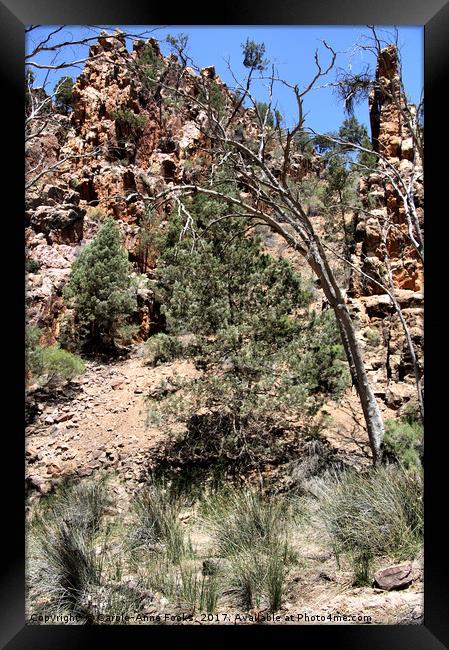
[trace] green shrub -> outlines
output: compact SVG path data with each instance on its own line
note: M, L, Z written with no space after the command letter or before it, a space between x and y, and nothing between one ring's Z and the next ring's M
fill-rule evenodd
M238 603L244 609L248 610L254 607L259 607L264 587L266 571L265 562L265 558L261 558L260 554L256 554L248 550L243 550L238 554L234 555L231 560L230 575L230 580L231 589L237 597Z
M185 347L177 337L168 335L164 333L159 333L150 337L145 344L145 356L148 364L154 366L160 363L170 362L179 357L182 356Z
M148 591L148 583L154 574L147 576L140 566L130 581L129 573L132 557L126 552L130 550L124 543L123 519L119 516L112 521L104 516L116 499L105 478L84 479L76 484L65 484L56 491L34 502L27 523L27 589L30 614L53 614L64 618L68 613L77 615L79 624L112 624L123 623L123 615L133 616L147 608L153 597ZM163 575L167 576L166 565ZM116 620L109 620L116 615Z
M72 108L73 104L73 90L74 82L72 78L68 76L63 76L57 83L54 88L55 96L55 104L58 109L65 113L66 113Z
M406 421L411 424L416 423L422 423L422 419L419 401L412 399L404 405L401 410L401 417Z
M32 259L33 258L27 258L25 262L25 268L26 272L31 273L35 273L41 268L42 264L40 261Z
M376 468L362 474L349 471L340 474L337 478L330 480L324 485L321 501L320 514L329 535L333 550L338 560L341 555L347 556L353 568L356 583L367 583L373 562L376 557L387 556L395 561L414 558L420 552L423 540L422 481L419 475L406 472L393 465Z
M139 115L128 108L121 108L111 112L111 117L115 122L115 127L118 147L116 153L122 164L129 164L134 155L135 151L135 146L137 141L141 135L147 121L145 115Z
M321 213L323 210L324 202L323 204L325 188L322 181L316 178L304 178L298 185L298 191L300 194L304 208L309 216L315 216Z
M382 339L380 333L376 330L371 328L367 328L364 332L366 342L371 346L375 347L379 345L380 344Z
M196 609L210 613L215 611L220 593L220 583L216 576L209 576L199 573L195 565L181 564L178 571L178 581L177 598L180 605L186 606L194 613Z
M123 126L127 126L132 133L134 133L138 131L144 127L146 122L146 117L142 115L138 115L131 110L127 108L121 108L111 113L111 117L117 122L118 122Z
M87 209L86 217L89 219L98 223L102 223L107 219L107 215L104 209L100 206L95 206Z
M84 364L81 358L76 355L62 349L57 345L41 348L40 355L42 367L40 381L44 381L46 385L57 385L70 380L84 371Z
M266 126L273 128L274 126L274 117L273 113L266 102L256 101L255 103L262 125L265 121Z
M284 593L286 577L291 563L288 546L285 542L284 548L280 545L269 549L257 549L252 550L244 548L229 558L229 574L228 578L231 593L235 594L239 605L247 610L267 604L271 612L277 611L281 606Z
M26 327L25 352L25 362L27 375L29 380L33 380L44 386L56 386L72 379L76 376L84 372L84 363L80 357L74 354L60 348L59 345L55 345L44 347L40 345L41 329L34 327Z
M151 44L147 43L141 50L137 63L144 88L154 93L158 86L157 80L163 68L163 64Z
M196 232L204 232L200 243L187 232L182 235L182 225L174 218L168 226L165 246L158 260L155 293L165 319L168 335L153 337L147 343L151 362L170 359L179 354L192 356L201 374L184 382L180 391L157 391L148 400L149 420L153 423L163 420L165 425L185 423L185 430L166 451L165 458L176 458L176 469L160 456L157 469L161 476L196 485L205 480L220 481L226 476L240 477L285 463L292 447L285 439L292 428L292 419L301 414L301 426L318 411L329 394L337 399L348 383L347 363L333 311L329 310L318 314L310 308L311 292L287 260L279 260L261 251L260 239L247 233L252 225L238 220L218 219L230 210L222 202L197 196L188 204ZM193 336L195 343L183 350L168 336Z
M25 366L26 372L30 378L40 374L42 370L42 365L40 340L42 333L39 327L30 326L26 326L25 333Z
M422 444L423 436L423 427L421 423L406 417L387 420L385 424L384 451L388 459L401 464L406 469L416 469L420 467L420 448Z
M222 89L218 83L213 79L205 79L203 82L203 86L200 90L199 96L199 100L215 113L216 120L221 118L226 105L226 100Z
M179 97L173 94L174 95L166 95L163 100L165 105L168 107L175 108L173 109L180 110L184 105L184 99L183 97Z
M80 599L83 593L99 583L101 572L101 566L88 540L81 532L71 528L65 521L55 522L53 529L47 529L46 533L41 542L42 546L41 552L46 561L40 575L41 587L45 586L45 595L51 598L51 605L57 612L67 610L77 614L86 614L80 604Z

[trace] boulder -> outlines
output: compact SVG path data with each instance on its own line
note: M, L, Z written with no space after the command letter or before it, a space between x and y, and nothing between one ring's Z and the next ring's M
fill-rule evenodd
M397 590L407 588L412 583L414 578L413 573L413 568L411 562L404 563L388 567L377 571L374 576L374 586L385 591Z
M76 242L82 240L83 230L83 219L86 211L75 204L64 204L59 206L40 205L35 211L31 213L29 221L31 226L35 231L43 233L47 235L52 234L52 241L63 243L67 241Z

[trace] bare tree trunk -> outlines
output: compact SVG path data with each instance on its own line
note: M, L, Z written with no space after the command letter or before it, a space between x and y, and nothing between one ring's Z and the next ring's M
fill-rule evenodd
M373 456L373 461L374 465L380 464L382 460L383 450L384 426L383 419L372 388L368 379L359 344L357 340L354 327L348 311L346 305L344 304L337 304L334 310L337 319L341 324L346 335L352 358L356 370L357 382L356 387L361 404L367 428L368 435Z
M310 262L312 267L318 276L327 300L333 309L342 337L343 344L350 367L352 375L362 408L373 458L373 464L378 465L382 462L383 450L384 427L383 418L368 378L362 354L353 323L342 294L331 273L324 251L320 250L321 246L318 241L314 255Z

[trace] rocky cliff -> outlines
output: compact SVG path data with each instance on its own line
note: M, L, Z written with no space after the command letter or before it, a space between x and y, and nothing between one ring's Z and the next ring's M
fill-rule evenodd
M103 37L90 48L89 58L73 89L73 111L69 117L54 114L43 132L30 139L25 153L29 174L34 177L42 170L67 160L52 173L46 174L28 190L26 198L26 247L32 270L27 277L27 298L28 316L31 322L44 328L47 343L55 341L67 316L62 297L62 289L69 276L71 265L83 246L94 237L105 214L114 214L131 258L135 262L137 237L140 223L145 213L143 201L136 201L138 194L147 195L163 189L169 177L173 180L181 175L180 162L183 157L192 157L199 144L199 131L188 123L181 123L174 108L165 106L162 116L156 99L149 105L142 102L142 81L135 73L136 61L143 44L135 43L131 54L127 51L123 37L119 34L114 37ZM153 300L148 291L142 290L139 302L140 309L135 318L141 323L141 337L147 337L150 326ZM144 125L139 131L127 137L114 115L127 111L139 117ZM151 42L157 59L164 63L156 42Z
M373 149L381 155L376 170L361 178L359 188L363 208L356 216L355 246L351 261L354 266L351 276L349 293L353 312L359 319L361 340L365 346L371 375L378 396L394 409L416 394L413 370L404 332L390 297L383 287L394 292L409 327L422 372L423 334L423 262L410 238L410 208L404 206L404 194L413 195L413 207L421 230L423 230L424 200L422 163L412 137L412 130L416 125L416 113L413 106L407 109L400 84L397 49L391 44L380 52L376 72L376 85L370 95L369 102Z

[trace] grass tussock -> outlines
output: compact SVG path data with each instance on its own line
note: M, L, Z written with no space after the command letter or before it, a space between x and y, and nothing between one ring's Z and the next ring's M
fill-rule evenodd
M171 562L178 563L192 551L190 542L187 540L179 519L182 505L180 500L172 496L164 486L153 484L140 494L135 503L136 523L130 535L130 547L136 551L164 551Z
M289 502L284 498L269 497L259 492L247 489L243 490L230 489L211 496L203 503L203 515L212 534L216 554L225 560L228 571L229 592L234 594L239 605L246 609L256 606L267 605L271 611L277 611L281 606L286 578L290 567L297 559L294 550L288 542L288 533L291 526L293 514Z
M112 527L104 522L104 516L112 503L106 482L85 480L76 485L61 488L58 494L41 500L30 519L27 540L27 587L30 606L34 614L44 613L48 615L63 617L69 614L77 616L81 625L101 622L100 614L112 617L140 611L147 594L140 589L131 588L122 580L125 558L113 556Z
M349 559L353 569L356 584L368 584L371 580L371 571L375 558L384 556L396 561L411 559L418 555L422 546L423 524L422 495L422 479L419 474L407 472L399 467L391 465L372 469L366 473L343 472L336 478L325 483L322 490L320 514L328 533L337 561L342 554Z
M69 612L85 617L88 622L91 617L83 604L84 594L101 583L103 556L95 554L94 541L99 531L101 519L108 504L106 485L102 482L83 482L73 487L64 487L56 497L51 497L39 505L30 522L30 533L28 541L29 586L37 600L44 603L47 610L54 614Z

